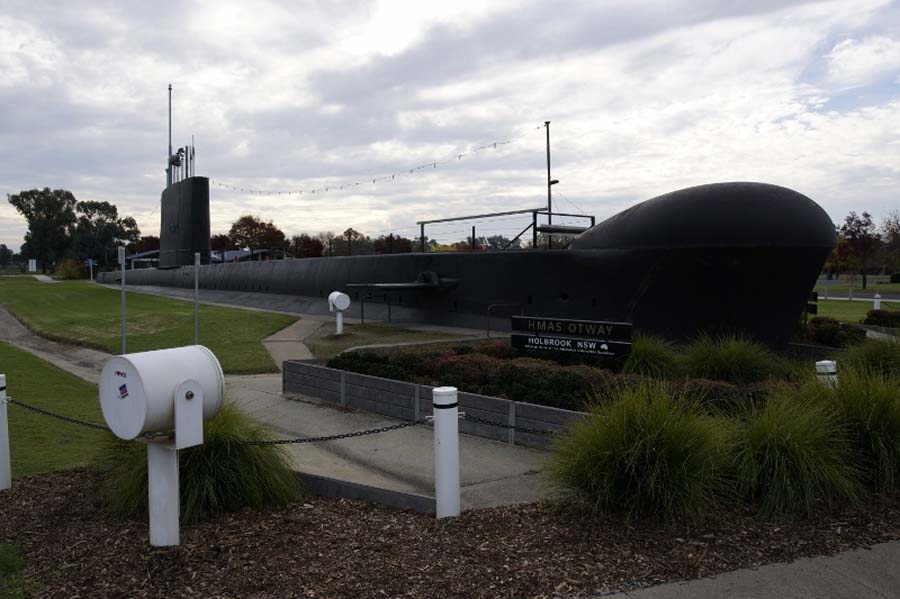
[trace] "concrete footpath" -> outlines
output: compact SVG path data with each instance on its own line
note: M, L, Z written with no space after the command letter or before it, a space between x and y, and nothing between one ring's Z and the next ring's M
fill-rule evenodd
M719 598L738 599L776 598L781 599L879 599L900 597L900 542L878 544L872 548L855 550L832 556L802 559L786 564L771 564L752 570L740 570L705 579L661 585L635 591L604 596L605 599L677 599L692 598L715 599Z

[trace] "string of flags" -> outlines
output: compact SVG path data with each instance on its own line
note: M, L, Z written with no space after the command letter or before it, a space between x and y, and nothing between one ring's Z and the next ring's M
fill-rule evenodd
M380 182L393 181L400 177L407 177L426 170L433 170L451 163L459 161L463 158L483 151L490 150L517 142L533 131L543 129L543 125L528 129L525 133L507 140L492 142L475 148L466 152L458 153L442 160L437 160L389 174L351 182L331 184L310 189L279 190L250 188L233 185L210 177L210 183L224 189L244 193L263 196L284 195L312 195L344 190L358 187L370 183L374 185Z

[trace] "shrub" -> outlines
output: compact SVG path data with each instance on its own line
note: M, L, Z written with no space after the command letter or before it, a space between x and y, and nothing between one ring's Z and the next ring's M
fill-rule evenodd
M591 397L598 393L602 394L607 386L616 378L612 372L585 366L561 366L555 362L531 358L519 358L515 360L501 362L496 372L494 388L505 397L512 400L540 404L574 410L583 410L587 401Z
M809 320L808 330L811 337L814 342L821 345L827 345L833 347L846 347L863 341L866 335L865 330L861 328L848 323L842 323L835 319L830 317L815 317Z
M284 504L300 496L299 484L295 474L288 465L286 456L278 446L267 445L259 446L234 444L233 440L267 440L272 438L268 432L231 403L225 403L216 418L206 423L203 445L179 451L180 473L180 499L181 517L184 522L194 522L212 515L248 507L255 509ZM146 517L148 506L148 490L146 449L142 443L120 440L110 435L101 450L100 465L106 472L103 488L105 501L112 514L121 517Z
M860 371L871 371L889 375L900 376L900 342L891 340L869 339L862 344L846 349L843 354L843 360L838 364Z
M864 324L874 325L891 328L900 327L900 311L894 310L871 310L867 312L867 316L863 321Z
M70 258L61 261L56 267L54 274L59 278L66 279L79 279L82 275L82 268L76 260Z
M759 343L734 336L727 336L715 338L703 335L689 344L685 350L683 361L683 367L689 376L695 378L703 378L726 381L737 384L742 384L758 382L770 377L778 371L778 362L773 353Z
M502 342L489 343L476 346L474 351L496 358L508 360L517 358L519 355L518 350L512 347L509 341L500 341Z
M677 355L672 342L658 337L648 336L641 336L634 339L628 356L623 365L622 372L628 374L635 374L661 378L665 378L676 374L678 369Z
M895 284L900 283L900 272L896 272L898 273L892 273L890 276L890 283Z
M570 431L556 440L548 471L556 483L565 493L585 502L596 510L626 512L633 516L650 516L669 521L677 517L700 514L714 506L717 496L725 487L725 475L730 443L730 426L723 426L724 421L702 414L697 403L676 394L665 383L648 382L619 389L609 403L593 406L588 417L576 423Z
M501 360L479 353L470 353L461 355L449 355L442 358L438 361L435 368L437 381L440 385L451 385L467 391L481 393L486 392L488 387L494 382Z
M838 385L834 388L826 388L826 392L832 400L850 435L851 440L861 458L867 481L872 488L879 491L892 491L900 487L900 376L870 371L860 371L849 369L841 372Z
M838 417L825 402L811 400L804 391L785 387L769 400L764 408L756 410L746 420L735 454L736 489L741 496L758 504L762 513L767 516L790 514L810 515L819 500L831 505L860 498L859 472L849 440Z

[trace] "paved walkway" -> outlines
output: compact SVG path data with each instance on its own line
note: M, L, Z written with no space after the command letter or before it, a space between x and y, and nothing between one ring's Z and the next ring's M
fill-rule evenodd
M855 550L832 556L802 559L786 564L773 564L754 569L741 570L705 579L661 585L627 593L608 595L604 599L715 599L719 598L740 599L776 598L781 599L879 599L900 597L900 542L880 544L868 549Z
M50 277L46 275L40 274L42 275L33 275L35 279L41 282L48 283L57 283L61 282L57 280Z

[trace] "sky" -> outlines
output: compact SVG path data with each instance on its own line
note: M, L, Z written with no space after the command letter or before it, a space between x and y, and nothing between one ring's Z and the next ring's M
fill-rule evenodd
M173 146L196 142L196 174L211 178L212 232L224 232L243 213L272 220L289 235L352 227L367 234L417 235L416 221L546 206L546 120L550 121L554 211L596 215L598 222L639 201L689 186L720 181L761 181L790 187L816 200L837 224L851 211L869 211L878 221L900 205L900 3L877 0L806 2L751 0L540 2L510 0L267 2L194 1L170 5L142 2L4 0L0 7L0 186L5 194L41 187L69 189L80 200L106 200L137 220L143 234L159 235L159 203L167 154L167 85L173 85ZM461 239L475 223L478 235L516 235L531 218L512 216L491 220L433 225L427 234L442 240ZM17 250L28 226L7 201L0 204L0 242Z

